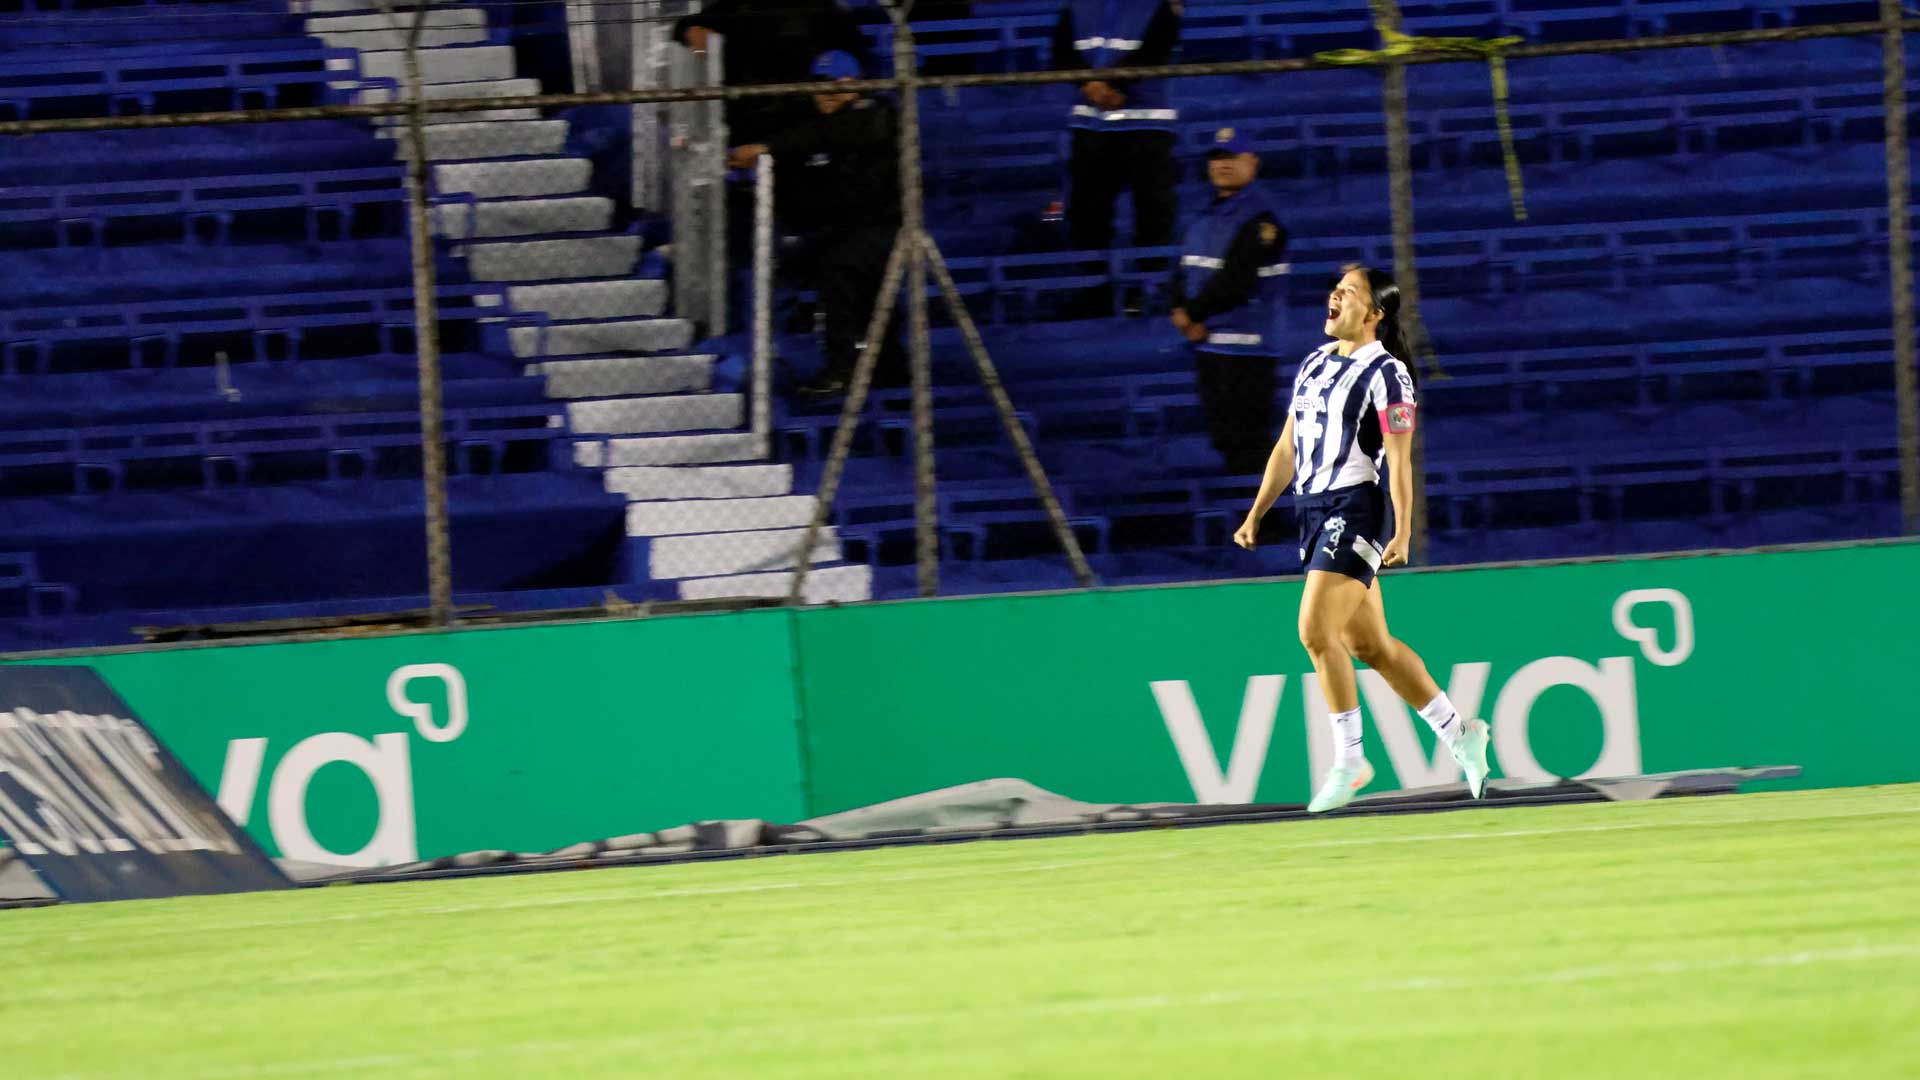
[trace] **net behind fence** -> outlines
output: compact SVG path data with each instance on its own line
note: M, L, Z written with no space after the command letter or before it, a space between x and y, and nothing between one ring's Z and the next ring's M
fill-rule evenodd
M1411 11L1408 33L1532 37L1730 31L1686 48L1522 44L1504 65L1435 62L1474 43L1327 56L1376 44L1375 12L1313 13L1277 3L1247 10L1189 6L1165 78L1041 69L1124 62L1089 31L1063 39L1058 11L870 27L853 67L783 91L778 112L729 112L727 35L687 49L663 10L600 10L563 67L516 38L521 13L475 6L391 11L269 11L205 36L205 71L123 40L141 12L39 15L5 32L66 39L65 47L5 64L14 120L0 122L7 444L0 479L14 511L0 543L17 647L124 640L129 628L420 612L430 622L510 611L873 598L1288 574L1301 563L1284 499L1250 553L1231 544L1289 409L1298 361L1324 341L1330 283L1354 263L1401 273L1421 405L1418 531L1429 564L1897 535L1919 514L1911 370L1894 362L1911 279L1892 281L1882 41L1865 33L1759 41L1807 11L1732 4L1716 19L1635 8L1590 24L1565 13ZM1386 68L1405 67L1405 162L1398 166ZM831 79L911 70L940 70L921 86Z

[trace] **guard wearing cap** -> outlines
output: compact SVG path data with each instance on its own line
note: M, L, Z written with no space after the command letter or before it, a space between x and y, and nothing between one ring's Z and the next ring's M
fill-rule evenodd
M825 369L796 392L806 397L827 397L844 393L853 373L901 219L895 108L886 99L825 88L812 96L813 115L762 142L735 147L727 160L731 168L749 168L761 154L771 153L776 163L776 209L783 227L802 236L807 248L801 262L810 266L824 318ZM829 51L818 56L810 68L813 79L836 82L862 78L861 62L845 51ZM900 385L904 380L904 356L891 329L875 379L879 385Z
M1134 246L1170 245L1174 237L1178 172L1174 157L1177 110L1171 105L1163 79L1115 79L1081 83L1070 111L1071 151L1067 216L1073 245L1082 250L1105 250L1112 245L1115 202L1123 189L1132 191L1134 206ZM1052 63L1056 69L1145 67L1169 63L1180 38L1180 0L1068 0L1053 35Z
M1215 196L1186 231L1180 264L1172 281L1172 323L1193 346L1199 392L1212 443L1233 475L1261 473L1274 437L1272 422L1278 348L1274 325L1281 311L1289 266L1282 259L1288 235L1271 204L1255 184L1260 161L1250 139L1231 128L1221 128L1207 156L1207 171Z
M705 55L716 37L723 39L724 82L730 86L804 81L810 61L822 52L839 49L860 57L873 70L867 39L853 13L838 0L709 0L700 10L679 18L672 26L672 37L699 55ZM791 123L805 119L804 107L795 98L774 96L745 98L727 102L725 112L730 134L742 143L762 141Z

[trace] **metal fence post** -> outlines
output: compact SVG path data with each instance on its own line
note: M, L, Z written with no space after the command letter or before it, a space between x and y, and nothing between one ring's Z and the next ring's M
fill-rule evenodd
M408 95L406 187L408 198L422 451L429 613L433 626L447 626L452 619L452 580L443 397L438 325L437 282L433 233L429 214L426 130L427 108L418 54L420 37L430 6L417 7L404 51Z
M657 211L666 209L664 193L666 189L662 115L668 107L656 104L635 104L630 106L631 132L631 176L630 197L633 208ZM632 62L631 85L633 89L661 89L672 85L670 28L646 19L636 18L631 28L632 40L630 47ZM648 4L647 8L658 8L664 5Z
M912 240L907 252L907 289L915 493L916 578L920 596L931 597L939 594L939 554L930 350L927 304L927 234L925 229L916 61L913 34L908 18L910 2L888 8L894 24L893 59L896 78L900 80L899 170L901 193L902 234ZM881 349L882 341L868 341L869 350Z
M1893 351L1900 464L1902 532L1920 533L1920 384L1920 374L1915 367L1915 299L1913 293L1907 113L1905 33L1901 0L1880 0L1880 11L1885 27L1883 36L1885 140L1887 158L1890 279L1893 321Z
M674 105L671 111L669 198L672 219L674 296L677 311L716 335L726 333L726 222L724 101L718 97L706 97ZM673 64L675 87L703 89L719 87L724 38L713 34L703 55L676 49Z
M729 331L729 271L727 166L726 161L730 134L725 115L726 102L718 98L706 101L706 112L703 162L707 208L705 241L710 334L721 335ZM716 34L710 43L704 85L719 86L724 84L725 36Z
M1415 355L1399 358L1416 369L1428 369L1432 352L1420 310L1418 273L1415 246L1406 65L1392 62L1384 69L1383 108L1385 120L1394 266L1393 275L1401 293L1400 320L1408 349ZM1417 558L1426 552L1428 543L1424 436L1416 430L1411 461L1413 500L1413 537L1410 555ZM1401 30L1401 14L1396 0L1372 0L1376 26L1380 32Z
M755 210L753 240L753 297L750 386L750 421L758 459L767 459L771 451L771 376L774 256L773 239L775 159L769 153L757 158L755 170Z

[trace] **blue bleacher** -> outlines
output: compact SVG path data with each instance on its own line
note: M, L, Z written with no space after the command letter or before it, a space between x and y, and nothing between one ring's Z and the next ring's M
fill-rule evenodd
M1530 219L1512 221L1484 65L1410 69L1423 305L1442 367L1426 374L1430 559L1460 562L1850 538L1897 529L1877 39L1513 62L1510 107ZM0 499L0 647L125 638L129 626L391 610L423 604L418 438L401 177L391 144L361 122L52 135L11 142L0 156ZM1066 87L967 89L923 98L929 219L1094 569L1110 584L1295 572L1284 506L1252 554L1226 543L1258 478L1222 475L1208 443L1185 348L1163 323L1168 250L1070 251L1041 211L1064 194ZM631 566L621 501L572 460L565 404L548 400L506 346L508 329L540 325L443 255L438 264L459 598L509 608L672 598ZM42 0L0 20L0 118L329 101L360 76L352 50L326 50L271 0L112 7ZM1221 124L1248 131L1289 210L1289 352L1314 345L1324 280L1347 260L1391 263L1377 74L1354 70L1178 81L1181 155L1196 164ZM989 401L936 306L936 423L945 591L1013 591L1073 584ZM1554 40L1873 19L1859 0L1439 0L1405 5L1409 32ZM877 596L912 593L912 424L904 392L882 390L868 409L833 519L851 559L874 567ZM1289 56L1374 42L1364 6L1189 0L1185 57ZM923 55L988 71L1043 66L1058 0L978 0L972 19L916 22ZM779 402L773 443L803 492L815 489L838 409ZM146 40L138 16L161 13L223 24L192 43ZM1109 318L1085 319L1087 290L1108 285ZM1187 208L1207 197L1197 167L1180 190Z
M0 536L0 649L129 640L132 625L318 614L314 607L393 611L424 590L421 455L404 191L393 145L364 122L311 122L50 134L7 140L0 161L0 425L0 493L9 511ZM489 604L586 603L625 576L624 503L572 464L564 403L551 400L502 342L505 330L531 321L507 308L504 286L468 284L463 263L441 252L439 300L455 573L463 597ZM322 47L281 2L230 0L68 11L42 0L28 11L0 15L0 119L308 104L340 99L333 85L360 82L356 51Z
M79 55L63 55L63 50L12 51L0 65L0 107L10 119L39 119L57 115L150 114L155 112L259 108L318 103L324 98L328 82L358 78L358 55L355 50L322 47L317 43L260 50L250 41L236 39L224 49L218 40L203 42L199 50L139 45L75 50Z

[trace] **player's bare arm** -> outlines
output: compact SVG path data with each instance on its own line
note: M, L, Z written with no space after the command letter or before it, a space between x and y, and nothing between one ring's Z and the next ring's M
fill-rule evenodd
M1285 426L1268 459L1260 488L1245 520L1234 535L1234 542L1249 551L1255 547L1260 521L1291 482L1295 469L1294 419L1290 412Z
M1412 531L1413 476L1412 453L1412 432L1384 433L1384 446L1388 467L1389 495L1394 513L1395 531L1385 546L1381 561L1383 567L1403 566L1408 562Z

